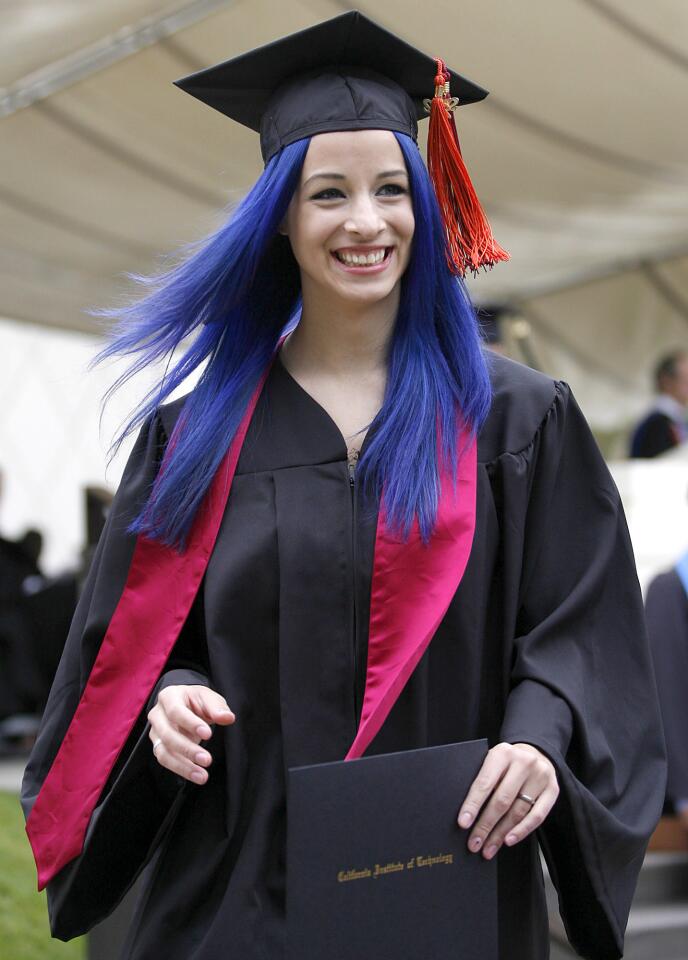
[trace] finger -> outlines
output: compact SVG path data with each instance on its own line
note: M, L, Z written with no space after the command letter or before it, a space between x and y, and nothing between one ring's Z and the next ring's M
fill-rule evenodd
M155 723L151 723L151 728L149 732L149 738L155 743L159 740L165 748L168 754L186 760L194 765L209 766L213 760L210 753L201 747L195 739L185 736L183 732L175 728L164 714L160 714ZM156 757L161 749L159 746L155 751Z
M504 843L507 836L512 834L513 830L524 820L534 806L517 795L508 811L496 824L484 840L482 845L484 858L489 860L495 855ZM518 792L539 799L548 787L549 781L545 780L535 781L531 778Z
M155 752L155 757L159 764L177 775L200 785L206 782L208 778L208 774L206 770L175 754L169 752L162 742Z
M211 738L212 729L204 722L199 722L199 714L192 709L189 699L189 686L175 685L164 689L159 693L155 707L148 714L149 721L154 725L156 717L162 712L174 726L186 732L190 737L194 737L198 740Z
M526 780L526 772L517 761L511 763L504 775L497 784L475 823L468 841L469 850L476 851L484 847L486 841L496 826L510 811ZM522 805L522 800L518 805Z
M188 702L196 714L211 723L226 725L234 723L236 718L226 701L220 694L208 688L201 686L187 687Z
M555 783L545 788L530 811L519 823L507 832L504 841L507 846L512 846L524 839L542 824L554 805L559 795L559 785Z
M507 753L498 746L489 751L477 776L470 788L462 805L458 820L460 826L466 828L472 824L483 805L506 770L509 762Z

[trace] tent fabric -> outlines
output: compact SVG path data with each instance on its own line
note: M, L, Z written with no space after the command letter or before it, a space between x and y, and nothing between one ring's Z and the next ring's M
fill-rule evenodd
M688 342L688 125L684 123L688 69L688 7L683 0L557 0L461 0L337 2L333 0L176 0L104 0L96 5L80 0L15 0L3 6L0 68L0 316L85 331L96 328L85 310L127 293L123 273L157 270L161 256L216 227L225 206L241 196L262 169L256 137L173 88L175 78L354 7L490 89L488 101L458 111L459 133L470 171L499 241L512 253L512 261L469 281L476 302L509 301L522 320L506 334L510 352L571 383L593 425L602 431L625 428L650 400L649 370L660 353Z

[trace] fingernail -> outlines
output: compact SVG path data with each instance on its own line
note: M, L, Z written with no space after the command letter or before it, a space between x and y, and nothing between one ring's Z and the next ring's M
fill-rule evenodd
M470 844L470 848L475 851L479 850L482 842L480 837L476 837L471 840Z
M207 739L211 737L212 732L208 726L204 725L199 725L196 729L197 735L202 739Z
M202 765L208 765L211 761L211 757L209 753L203 752L199 752L195 755L194 759L196 763Z
M472 817L469 812L465 812L460 815L458 822L460 826L465 828L471 825Z
M498 849L497 845L491 844L493 845L488 846L484 852L485 858L489 860L494 856Z
M505 842L506 844L510 846L516 843L518 839L516 835L512 834L511 834L506 837Z
M196 771L191 775L191 779L196 783L201 784L205 783L207 778L207 774L203 771Z

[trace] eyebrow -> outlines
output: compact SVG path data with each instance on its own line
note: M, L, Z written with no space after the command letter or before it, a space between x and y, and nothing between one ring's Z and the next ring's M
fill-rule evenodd
M329 172L318 172L307 179L303 185L304 187L313 180L320 178L324 178L341 181L346 179L345 175L339 173ZM384 171L377 175L376 179L383 179L391 177L400 176L408 177L406 169L393 169L395 170Z

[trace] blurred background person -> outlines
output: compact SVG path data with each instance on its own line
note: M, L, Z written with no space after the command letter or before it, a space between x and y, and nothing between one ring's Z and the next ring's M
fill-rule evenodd
M77 577L71 570L52 577L45 577L39 563L43 546L43 537L39 530L29 529L16 540L0 535L0 756L26 752L32 744L62 650L77 598Z
M657 394L650 410L637 425L632 435L630 456L634 458L650 458L655 457L685 442L688 437L688 354L683 351L674 351L661 358L655 369L654 378Z
M30 631L23 587L24 583L40 575L38 564L42 539L38 531L30 530L17 540L0 535L0 720L23 711L35 688L35 668L29 638ZM0 473L0 499L2 495L2 477Z
M688 552L686 552L673 568L660 574L650 582L646 599L646 615L667 747L668 772L665 813L679 817L688 834Z
M485 346L490 350L501 355L506 355L506 351L503 339L502 323L502 319L505 309L500 305L486 305L477 308L477 316L483 339Z

